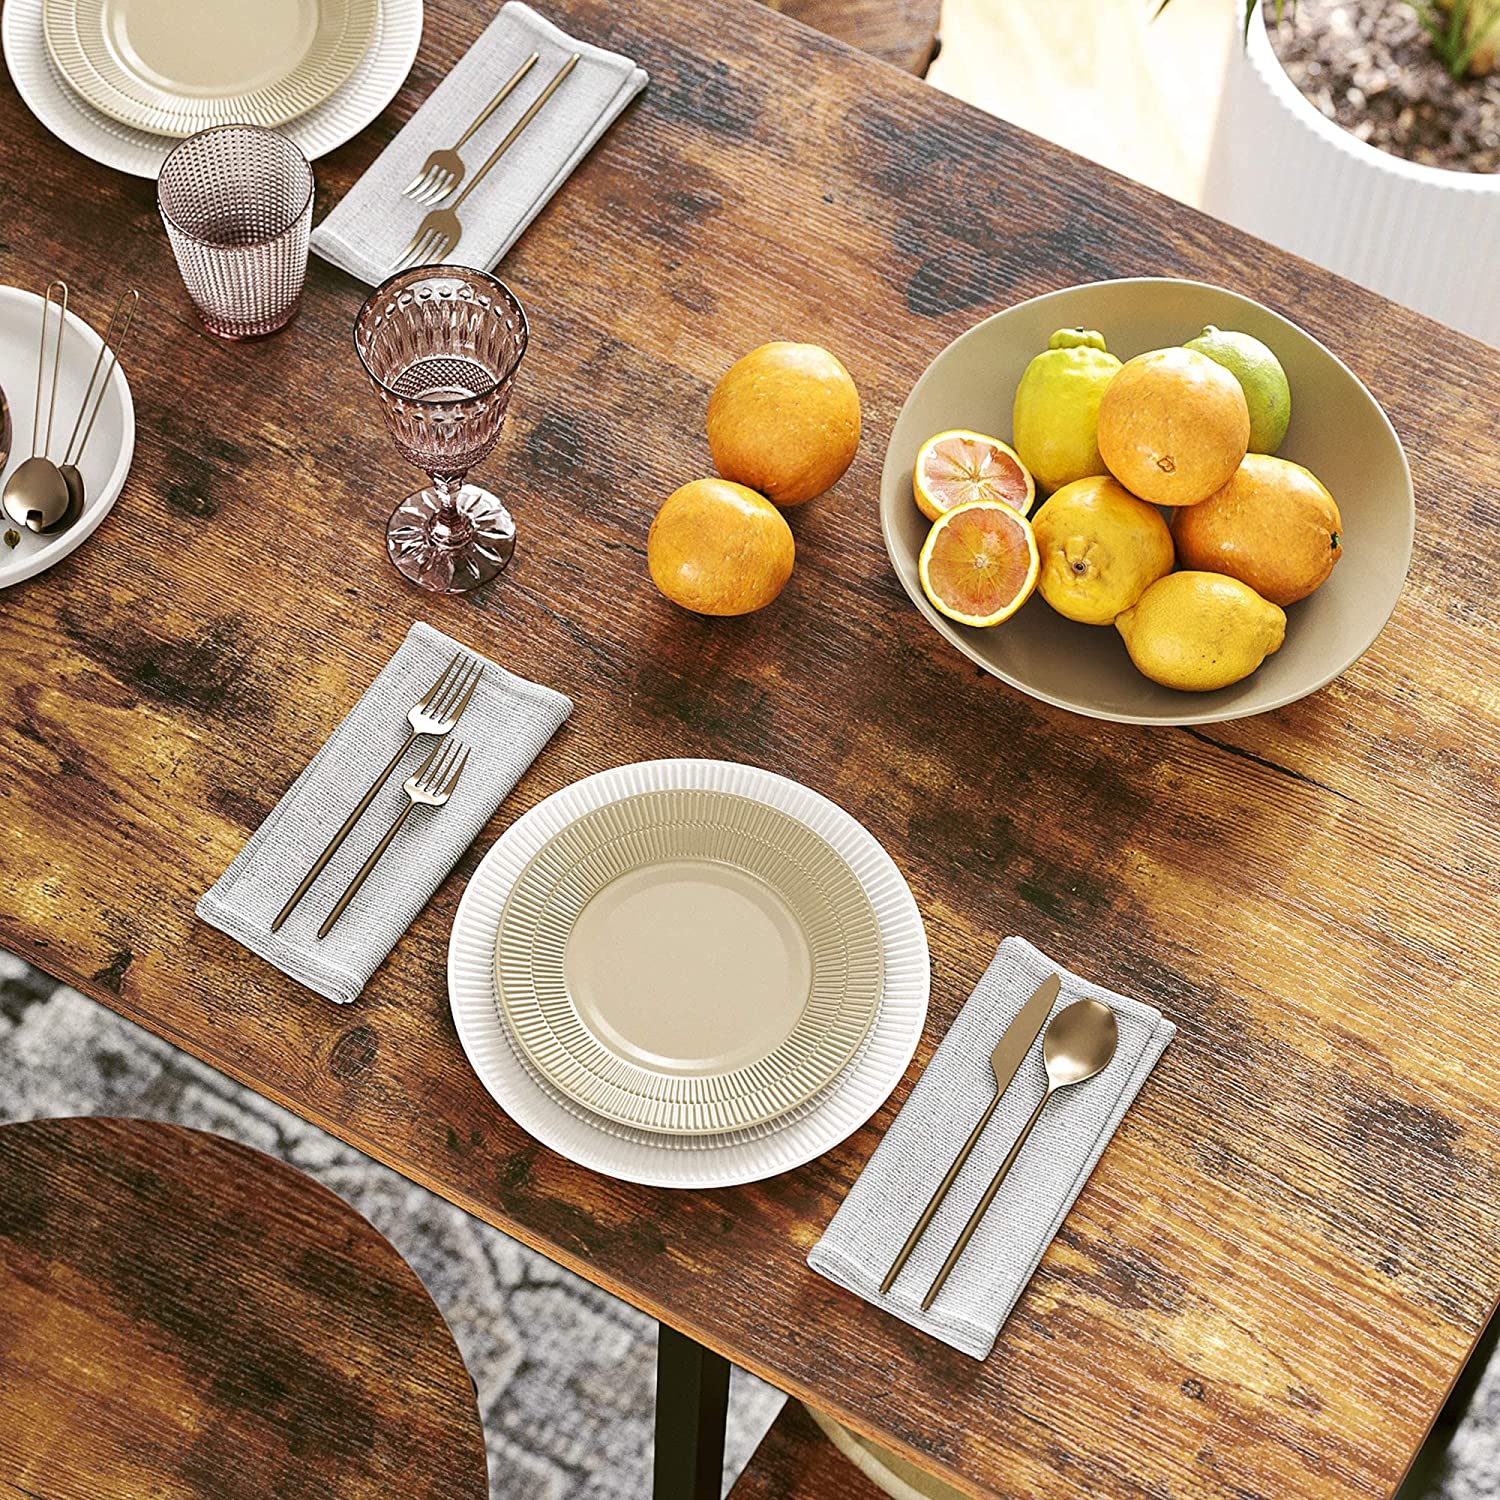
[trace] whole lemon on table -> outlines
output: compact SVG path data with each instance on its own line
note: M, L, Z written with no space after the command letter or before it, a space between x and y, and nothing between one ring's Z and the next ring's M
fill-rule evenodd
M1106 472L1097 441L1098 410L1105 390L1122 363L1107 351L1105 340L1096 330L1059 329L1050 336L1047 349L1032 359L1017 386L1013 405L1012 438L1017 453L1044 492L1052 492L1077 479Z
M1282 610L1236 579L1204 571L1183 571L1167 575L1149 587L1138 602L1114 621L1134 664L1147 677L1167 687L1185 691L1210 691L1231 685L1252 674L1284 641L1286 618Z
M1150 503L1177 507L1196 504L1222 487L1247 453L1251 419L1239 380L1221 365L1197 351L1176 347L1145 353L1127 362L1106 388L1099 408L1098 443L1106 467L1128 490Z
M1283 607L1307 597L1329 577L1342 552L1342 522L1334 498L1310 471L1292 462L1269 455L1250 453L1225 485L1201 504L1174 513L1172 527L1180 559L1185 567L1213 571L1239 579L1274 604Z
M793 571L795 545L791 530L782 514L759 494L739 484L709 477L683 485L665 500L651 526L647 546L648 567L654 584L671 601L694 612L715 616L741 615L763 608L777 597Z
M1291 395L1289 383L1279 360L1267 345L1250 335L1208 325L1197 338L1187 341L1184 347L1203 354L1229 370L1239 382L1246 398L1251 424L1249 448L1252 453L1275 454L1285 436L1291 417Z
M1050 497L1031 520L1041 561L1038 588L1048 603L1064 617L1090 625L1109 625L1158 579L1171 571L1174 560L1173 536L1160 512L1131 494L1109 476L1090 476L1063 486Z
M719 381L710 397L706 430L714 464L723 478L754 488L780 507L796 506L830 489L847 469L858 447L861 423L859 395L850 374L832 353L813 344L777 342L765 344L735 362Z

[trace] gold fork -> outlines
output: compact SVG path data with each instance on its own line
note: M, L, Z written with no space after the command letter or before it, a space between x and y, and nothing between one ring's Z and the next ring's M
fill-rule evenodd
M469 758L469 751L459 740L448 738L438 742L418 769L404 784L408 802L363 864L318 930L317 938L324 938L348 906L389 846L411 812L419 805L440 808L449 801Z
M409 732L404 742L355 807L270 925L271 932L278 931L330 861L419 736L445 736L452 730L465 710L482 675L483 663L461 651L456 653L430 689L407 713Z
M471 138L489 119L536 63L539 55L533 52L520 66L452 147L433 151L416 177L402 190L403 195L425 205L437 204L459 185L465 173L465 166L459 153Z
M542 108L580 60L579 54L574 53L533 102L450 205L432 209L423 219L412 239L393 268L392 274L415 266L442 261L456 248L462 236L462 226L457 213L462 204Z

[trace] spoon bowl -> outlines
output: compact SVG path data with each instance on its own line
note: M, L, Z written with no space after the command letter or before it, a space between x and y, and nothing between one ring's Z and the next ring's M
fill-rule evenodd
M1044 1037L1043 1054L1050 1092L1085 1081L1101 1072L1113 1058L1118 1045L1118 1026L1113 1009L1097 1000L1085 999L1069 1005L1053 1019Z
M44 533L64 520L70 507L70 488L59 467L47 458L38 455L29 458L19 465L6 483L0 502L10 520L37 533Z
M48 535L58 534L75 524L82 514L85 500L85 486L82 474L76 465L66 463L59 466L69 492L69 503L63 517L46 531Z

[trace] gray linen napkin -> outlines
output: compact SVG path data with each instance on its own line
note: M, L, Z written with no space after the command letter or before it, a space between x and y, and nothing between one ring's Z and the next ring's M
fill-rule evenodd
M634 96L647 84L648 74L628 58L573 39L519 0L510 0L357 183L313 231L310 244L319 255L371 284L389 276L428 209L401 196L401 190L419 174L430 151L451 146L533 50L539 59L513 93L462 150L467 172L459 193L572 53L581 54L576 68L461 207L462 237L447 261L487 271L501 259Z
M401 646L196 908L198 915L318 994L341 1003L351 1003L571 710L570 699L486 661L480 683L453 733L472 752L462 779L447 807L415 810L348 910L323 940L315 930L407 800L402 785L434 746L431 737L419 739L284 926L273 935L268 926L342 821L407 735L407 712L428 690L460 647L443 633L421 622L413 624Z
M896 1118L808 1258L812 1269L978 1360L987 1357L1006 1319L1120 1121L1177 1029L1157 1009L1091 984L1057 965L1022 938L1006 938ZM1048 1106L971 1242L929 1312L919 1310L922 1298L995 1170L1046 1088L1039 1035L964 1168L888 1295L879 1294L880 1284L937 1184L995 1091L990 1056L1003 1031L1043 979L1055 971L1063 983L1052 1014L1082 997L1099 999L1114 1008L1119 1027L1119 1049L1108 1067L1093 1080L1059 1092Z

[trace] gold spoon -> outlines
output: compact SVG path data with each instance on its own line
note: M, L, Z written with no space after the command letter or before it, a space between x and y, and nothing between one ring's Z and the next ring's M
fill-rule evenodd
M0 503L10 520L40 534L65 519L72 497L65 477L47 455L50 446L60 363L60 352L69 295L66 284L56 280L48 286L42 300L41 321L31 456L17 467L0 494ZM56 305L58 315L45 434L41 422L48 309Z
M970 1241L1051 1097L1059 1090L1088 1080L1102 1071L1114 1057L1118 1043L1118 1027L1112 1008L1096 1000L1084 999L1066 1007L1051 1022L1044 1037L1043 1054L1047 1075L1047 1088L970 1217L920 1305L924 1311L929 1308Z

